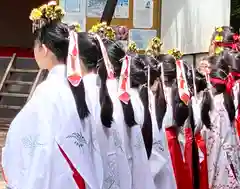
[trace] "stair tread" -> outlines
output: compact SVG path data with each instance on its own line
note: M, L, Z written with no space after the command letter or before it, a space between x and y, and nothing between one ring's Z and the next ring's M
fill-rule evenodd
M11 72L15 72L26 73L38 73L39 70L35 69L10 69Z
M20 110L23 108L21 106L9 105L0 105L0 109L9 109ZM0 122L1 124L1 119Z
M4 96L13 97L19 97L26 98L30 95L29 94L15 93L1 92L0 91L0 96Z
M26 81L12 80L8 80L4 83L8 84L12 84L25 85L31 85L34 83L32 82Z
M5 123L11 123L13 119L14 118L2 118L1 116L0 120L0 124Z

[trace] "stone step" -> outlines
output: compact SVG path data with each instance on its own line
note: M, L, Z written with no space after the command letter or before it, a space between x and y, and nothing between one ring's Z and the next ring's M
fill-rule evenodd
M37 70L33 69L10 69L10 72L14 72L23 73L38 73L39 70L35 69Z
M33 82L25 81L9 80L8 80L4 83L9 84L22 85L33 85Z
M28 96L28 94L14 93L2 92L1 91L0 96L13 97L27 98Z

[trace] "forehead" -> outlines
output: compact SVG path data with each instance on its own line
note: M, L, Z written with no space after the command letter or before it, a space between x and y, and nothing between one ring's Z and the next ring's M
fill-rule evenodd
M209 65L209 62L206 60L201 60L200 63L200 65Z

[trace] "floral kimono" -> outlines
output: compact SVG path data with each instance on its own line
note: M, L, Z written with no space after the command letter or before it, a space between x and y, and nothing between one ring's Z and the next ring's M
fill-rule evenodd
M214 189L224 188L225 189L239 189L240 187L239 181L240 159L240 153L239 144L238 144L236 131L232 124L229 120L228 114L225 108L223 94L219 94L213 97L213 108L210 113L211 123L212 121L212 126L211 130L202 131L204 137L206 141L207 150L208 170L209 184L209 188Z
M171 189L176 189L176 183L174 175L171 161L169 151L168 153L168 148L166 144L165 129L163 128L159 131L156 118L155 105L155 100L154 96L152 92L150 92L150 100L151 106L150 106L152 118L153 132L153 146L152 153L150 157L149 161L151 168L152 176L153 176L156 189L162 189L160 188Z
M141 129L142 126L144 121L144 108L138 93L137 89L132 89L132 87L129 91L131 101L134 111L135 122L138 124L130 128L126 125L127 131L129 138L130 154L129 154L131 159L130 164L132 172L132 189L155 189L155 187L149 164L142 134Z
M239 102L239 97L238 92L239 94L240 81L238 81L240 80L236 81L234 85L232 90L233 92L233 97L236 113L236 120L235 125L238 136L240 139L240 114L239 107L240 109Z
M46 80L38 86L33 96L16 117L10 126L2 156L3 156L2 162L7 182L8 187L12 189L77 189L79 188L100 189L98 179L99 178L97 169L102 169L101 165L95 166L95 162L99 162L102 160L94 148L93 141L93 136L91 130L92 121L89 117L81 122L78 115L74 98L66 77L66 65L57 65L50 71Z

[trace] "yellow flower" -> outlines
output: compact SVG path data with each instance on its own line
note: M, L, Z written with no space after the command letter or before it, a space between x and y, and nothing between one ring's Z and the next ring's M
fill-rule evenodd
M88 31L91 33L98 33L101 37L105 37L109 39L115 39L115 31L111 28L113 27L108 26L106 22L102 22L92 26L92 28Z
M223 40L223 36L219 35L215 36L215 41L218 42L222 42Z
M42 5L38 8L42 13L44 9L45 10L47 6L47 4L44 4Z
M179 59L183 56L183 53L180 53L182 52L174 48L172 49L171 49L167 51L168 53L169 54L173 56L174 58L178 60Z
M75 27L75 31L77 32L81 32L81 28L79 23L75 23L73 24Z
M36 8L32 10L29 18L31 18L29 19L33 21L41 19L42 15L42 13L38 8L37 10Z
M224 50L223 47L216 47L215 50L215 54L218 55Z
M223 30L223 28L221 27L219 27L217 28L216 29L217 32L222 32Z
M128 45L128 51L131 52L136 52L136 54L139 50L138 51L137 46L135 42L131 41Z

